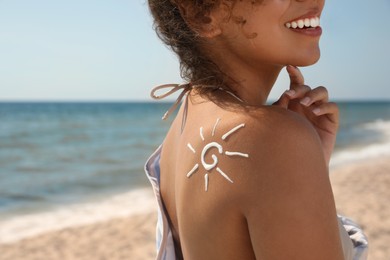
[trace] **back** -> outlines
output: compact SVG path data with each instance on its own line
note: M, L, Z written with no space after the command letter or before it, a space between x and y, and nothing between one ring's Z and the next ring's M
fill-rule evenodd
M179 112L170 129L163 144L160 158L160 148L156 154L158 160L153 160L159 176L157 185L162 191L156 190L156 195L162 199L170 230L159 234L171 236L171 230L176 246L176 259L359 259L364 259L367 252L367 241L358 226L354 225L351 240L347 231L352 222L337 218L332 192L327 171L318 137L308 123L301 117L284 109L266 106L251 110L227 111L208 101L193 102L189 101L185 129L182 132L183 107ZM356 230L360 235L356 238Z
M234 144L240 141L233 132L223 141L222 136L232 129L230 125L231 117L238 116L231 112L224 111L211 102L204 102L195 104L189 101L186 123L183 133L181 133L181 121L184 115L181 108L164 142L161 158L161 194L172 225L176 244L180 244L185 259L255 259L252 248L245 218L236 206L237 183L241 177L239 172L231 172L228 168L224 168L222 157L230 157L225 154L226 151L234 151ZM249 159L244 156L230 156L231 160L238 164L243 164ZM206 115L201 111L208 111ZM237 133L242 129L236 129Z

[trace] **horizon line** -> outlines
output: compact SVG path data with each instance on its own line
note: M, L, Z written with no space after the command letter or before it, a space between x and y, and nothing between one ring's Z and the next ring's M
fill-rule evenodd
M36 99L0 99L0 103L157 103L155 104L162 103L171 103L175 102L175 99L160 100L144 99L146 100L140 99L130 99L126 100L116 99L44 99L40 100ZM330 100L330 102L369 102L390 102L390 98L352 98L348 99L344 98L334 99ZM277 101L275 99L272 99L266 102L268 103Z

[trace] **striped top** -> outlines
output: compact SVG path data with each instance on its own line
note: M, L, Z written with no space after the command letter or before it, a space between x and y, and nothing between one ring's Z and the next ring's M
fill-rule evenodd
M176 260L175 249L173 238L172 231L169 225L168 219L166 214L164 208L160 192L160 159L162 146L160 146L150 157L147 161L145 167L145 172L148 178L152 185L154 193L156 197L158 205L158 216L156 230L156 236L157 260Z

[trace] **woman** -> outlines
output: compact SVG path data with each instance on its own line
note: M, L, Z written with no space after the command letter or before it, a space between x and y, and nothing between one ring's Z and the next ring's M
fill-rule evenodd
M319 22L325 0L231 0L227 1L207 0L200 1L186 0L148 0L159 36L179 56L183 77L190 83L182 85L162 85L151 93L156 98L162 98L178 90L182 92L175 104L165 116L174 110L182 98L186 97L162 145L147 162L146 169L160 204L158 228L158 259L327 259L366 259L367 241L356 225L349 221L350 226L359 238L351 240L341 222L348 220L337 217L334 200L328 174L328 165L335 142L338 125L338 110L336 104L328 102L327 90L322 87L312 89L304 84L303 76L296 66L306 66L314 64L320 58L319 41L322 32ZM288 64L287 68L291 81L290 87L273 106L266 105L267 98L280 72ZM173 87L168 93L158 97L156 90Z

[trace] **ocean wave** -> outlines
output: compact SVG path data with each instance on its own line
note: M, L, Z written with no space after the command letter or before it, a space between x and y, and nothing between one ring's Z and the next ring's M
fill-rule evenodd
M390 121L380 119L382 120L375 120L375 121L363 124L360 127L369 131L373 131L377 132L381 136L380 141L376 142L363 146L359 147L355 147L351 146L343 149L339 151L335 152L331 160L331 167L338 166L344 164L362 160L375 158L377 157L386 156L390 155Z
M20 215L0 222L0 244L6 244L15 242L19 240L39 235L48 232L71 227L76 227L99 222L103 222L115 218L122 218L140 214L150 213L157 207L155 199L151 190L146 188L142 189L138 189L122 194L116 195L107 199L100 201L72 205L55 209L48 212L37 213L25 215Z
M380 132L382 134L390 139L390 121L379 119L380 120L376 120L373 122L367 123L363 125L363 128Z

